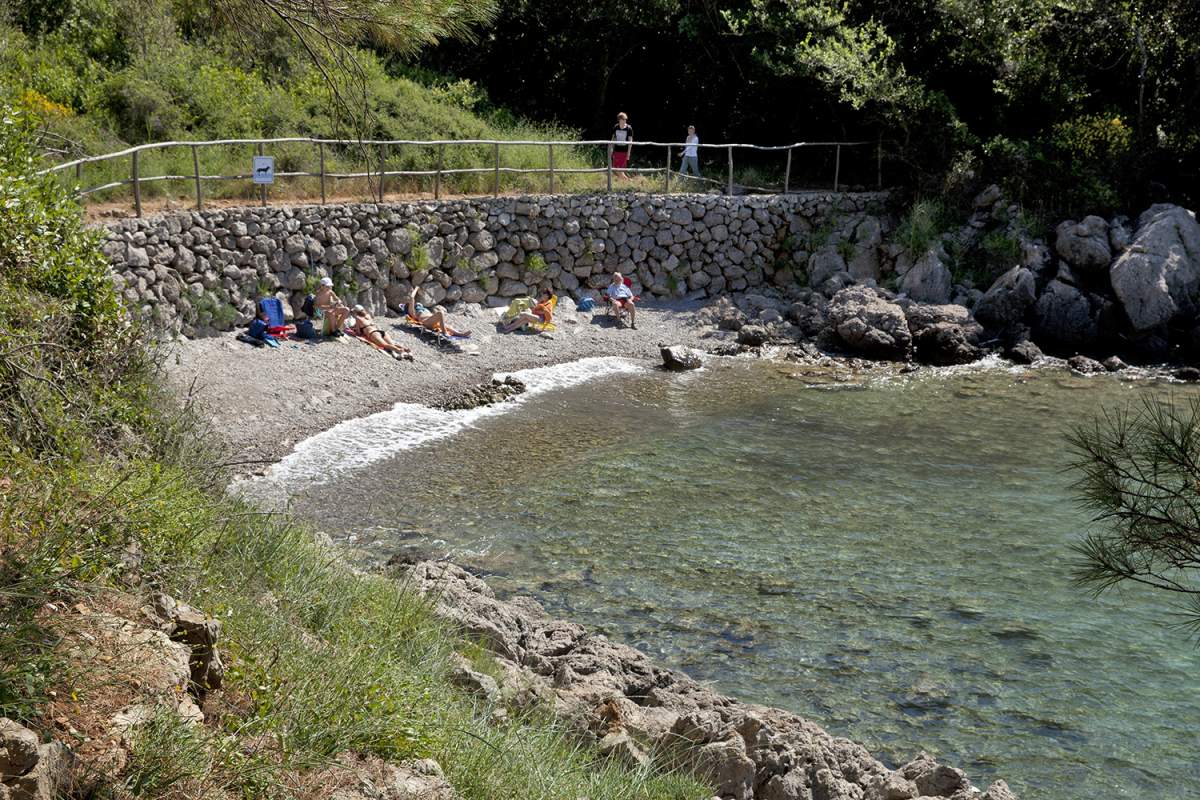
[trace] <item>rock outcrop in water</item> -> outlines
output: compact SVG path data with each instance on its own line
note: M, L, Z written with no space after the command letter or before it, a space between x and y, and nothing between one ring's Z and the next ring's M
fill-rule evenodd
M520 709L544 705L611 756L636 765L654 757L697 773L713 783L719 796L728 800L904 800L921 797L961 800L1016 800L1005 783L998 780L982 793L971 785L963 771L938 763L924 752L898 770L889 769L859 744L829 734L817 725L790 712L740 702L710 690L680 672L659 667L640 651L587 631L581 625L553 619L530 597L500 601L485 582L451 563L426 561L402 568L404 576L418 591L436 600L436 612L482 643L495 657L504 677L499 683L461 663L457 681L492 703L502 697Z
M503 402L524 392L527 388L523 382L511 376L502 379L494 379L462 390L436 404L435 407L444 410L465 410Z

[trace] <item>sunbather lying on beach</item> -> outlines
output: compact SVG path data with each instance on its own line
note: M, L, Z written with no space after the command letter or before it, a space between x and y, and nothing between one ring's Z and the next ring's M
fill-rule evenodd
M372 315L361 305L355 305L352 311L354 322L351 328L353 332L377 348L390 353L397 357L411 359L411 354L408 349L393 342L386 332L382 331L375 323Z
M420 287L412 287L407 308L408 316L428 330L439 332L447 336L458 337L470 337L470 331L464 331L453 329L446 324L444 312L440 309L431 311L415 301Z
M556 299L551 289L545 287L539 294L537 303L528 310L519 314L502 328L505 333L511 332L531 324L538 326L550 325Z

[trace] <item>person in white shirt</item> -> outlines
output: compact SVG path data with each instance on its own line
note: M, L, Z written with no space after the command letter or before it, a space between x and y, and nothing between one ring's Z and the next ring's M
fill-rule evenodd
M699 138L696 134L695 126L688 126L686 141L687 146L684 149L680 170L680 175L686 175L690 172L698 178L700 175L698 164L698 150Z
M636 310L632 290L627 286L621 273L614 271L611 282L606 289L607 296L613 307L614 312L619 313L623 308L629 312L631 329L636 329Z

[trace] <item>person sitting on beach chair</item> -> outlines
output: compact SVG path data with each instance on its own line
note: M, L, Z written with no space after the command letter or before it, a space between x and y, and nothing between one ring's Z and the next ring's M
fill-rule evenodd
M553 330L552 315L557 303L557 298L549 288L544 288L540 291L537 303L526 309L519 309L504 326L502 330L506 333L530 326L539 331ZM510 313L519 303L515 300L510 308ZM525 304L531 302L525 297Z
M350 310L336 294L333 290L333 282L331 278L325 276L320 282L314 301L318 319L322 319L322 333L327 336L341 335L345 323L350 314Z
M387 333L383 331L376 325L372 315L361 305L355 305L352 311L354 322L351 328L351 332L378 349L391 354L396 358L412 360L411 352L406 348L392 341Z
M630 280L623 277L620 272L614 272L611 281L606 290L606 299L609 304L610 313L614 315L619 323L623 312L628 311L631 329L636 329L636 316L635 297L632 291Z
M407 313L410 320L428 330L450 337L470 337L470 331L462 331L451 328L445 321L445 314L443 310L439 309L431 311L420 304L416 300L420 288L415 286L411 290L407 307Z

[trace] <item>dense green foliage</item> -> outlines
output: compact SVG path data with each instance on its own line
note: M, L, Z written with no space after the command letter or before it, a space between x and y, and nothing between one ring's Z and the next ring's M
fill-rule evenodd
M463 798L612 798L695 798L711 794L689 779L650 767L632 770L603 759L540 712L512 713L506 720L450 683L451 659L456 650L486 660L480 650L433 616L426 602L389 577L362 574L316 543L311 531L286 519L270 516L225 495L219 456L209 450L193 416L159 386L155 351L119 307L95 238L82 227L80 210L55 181L34 177L29 119L0 106L0 427L0 716L14 717L48 735L66 736L47 715L81 715L116 685L89 672L92 662L68 661L46 609L82 602L101 609L110 590L166 591L219 616L225 629L220 645L228 668L222 693L209 696L207 725L191 729L165 709L135 730L129 762L100 796L174 797L306 797L296 786L346 751L386 758L435 757ZM135 676L118 676L117 684L135 684Z
M426 64L479 81L495 100L525 114L556 119L606 137L618 109L628 112L640 138L679 141L687 124L694 123L706 141L882 140L888 155L888 181L931 193L968 193L986 181L1001 181L1012 197L1049 215L1123 207L1140 211L1147 199L1170 199L1194 205L1200 172L1200 31L1194 22L1194 6L1182 0L658 0L649 7L610 2L577 6L539 0L503 0L495 25L481 45L447 42L425 55ZM871 183L874 161L857 153L844 156L843 169L852 182ZM796 168L828 179L833 165L812 152Z
M523 121L490 106L483 92L468 81L419 72L405 78L401 65L388 63L369 48L395 55L446 33L459 33L491 6L486 2L466 5L446 19L444 28L350 30L347 46L326 57L301 44L288 26L224 23L206 3L160 0L14 0L0 19L0 97L38 119L43 150L58 160L118 150L129 144L178 139L301 136L404 139L575 139L575 132ZM229 175L245 172L251 147L205 148L200 155L203 173ZM176 150L146 153L141 174L192 174L191 152ZM332 172L378 168L378 153L349 148L328 148L326 168ZM437 157L435 148L396 148L387 154L388 170L432 169ZM318 171L318 154L313 146L274 148L279 171ZM443 163L446 168L491 165L490 147L447 149ZM82 182L94 185L129 177L130 164L123 160L87 166ZM545 148L504 148L503 166L545 167ZM206 185L206 196L252 196L248 182ZM317 193L315 181L301 178L272 188L273 195ZM190 185L182 180L173 184L147 184L143 193L188 195ZM561 150L555 154L559 167L591 166L585 155ZM464 176L455 179L457 188L481 190L492 176ZM543 177L509 178L510 186L542 189ZM255 7L259 0L237 0L238 6ZM349 192L367 188L350 184Z

